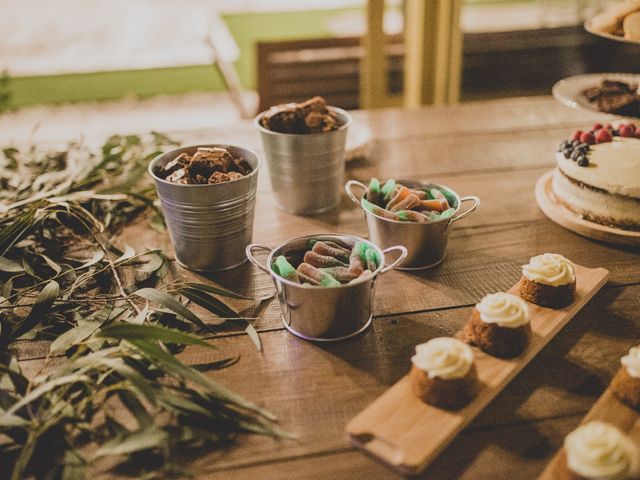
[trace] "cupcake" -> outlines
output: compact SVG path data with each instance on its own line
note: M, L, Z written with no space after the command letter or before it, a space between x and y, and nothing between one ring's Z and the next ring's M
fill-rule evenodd
M544 307L561 308L568 305L574 301L576 294L576 286L575 267L573 263L564 257L558 254L545 253L531 258L529 264L522 266L522 277L520 283L520 296L526 300Z
M567 467L575 479L620 480L626 480L637 479L640 472L640 451L637 445L626 435L613 425L598 421L593 421L579 427L565 438L564 445L566 453Z
M473 398L477 379L476 369L473 360L473 353L470 347L457 339L445 337L433 339L416 347L416 352L412 359L412 368L409 374L415 394L427 403L441 408L454 409L460 408L465 405Z
M621 360L622 367L612 380L611 387L615 396L624 403L637 410L640 410L640 345L631 348L628 353Z
M518 356L526 349L531 328L529 322L529 312L527 304L517 296L508 293L501 292L487 295L476 305L464 329L464 337L466 342L477 346L491 355L508 358Z

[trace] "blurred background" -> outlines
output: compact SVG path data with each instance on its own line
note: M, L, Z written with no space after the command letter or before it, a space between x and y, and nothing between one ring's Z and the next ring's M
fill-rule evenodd
M329 103L349 109L409 105L407 95L412 96L414 105L447 103L522 95L548 94L551 86L560 79L580 73L614 71L637 72L637 47L610 42L584 32L582 21L607 4L607 0L399 0L308 0L301 2L279 0L75 0L0 0L0 141L22 141L37 128L41 139L154 129L171 130L227 125L278 102L302 100L316 94L325 96ZM459 7L442 15L433 10L415 14L418 3ZM418 87L405 86L405 70L412 67ZM440 60L424 62L431 55L447 59L445 68ZM384 32L382 49L379 36L372 35L376 27ZM439 51L424 43L437 37ZM407 45L407 30L413 33L411 45Z

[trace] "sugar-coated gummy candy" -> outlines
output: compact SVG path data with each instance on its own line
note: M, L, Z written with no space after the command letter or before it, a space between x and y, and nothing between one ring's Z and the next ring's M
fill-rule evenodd
M427 198L427 193L424 191L423 190L411 189L411 193L415 194L420 200L428 199Z
M413 193L409 193L405 198L391 207L388 207L390 211L395 212L403 210L409 210L414 208L420 205L421 201L418 196Z
M408 196L412 193L411 192L410 189L404 186L402 186L395 194L391 200L389 202L386 207L387 209L391 210L396 205L402 201Z
M357 276L361 275L366 268L366 244L360 241L355 244L352 250L348 269L349 273Z
M441 191L436 188L431 188L430 191L432 198L437 199L446 199L446 198Z
M275 272L279 275L289 280L299 282L298 276L296 270L288 261L285 256L281 255L276 258L274 265L272 267Z
M440 186L440 191L446 199L450 207L454 207L455 209L457 201L454 195L446 189L441 187Z
M381 193L379 180L376 178L372 178L369 184L366 195L367 200L374 204L378 204L380 200Z
M345 266L349 261L350 251L345 249L341 247L336 244L334 246L322 241L320 241L313 244L312 251L320 255L325 256L329 256L341 261L345 263Z
M381 192L383 196L385 201L386 201L390 200L391 196L395 189L396 183L395 179L390 179L385 182L381 189Z
M363 198L362 197L361 202L364 209L367 210L375 215L385 218L394 220L398 220L397 215L393 212L377 205L375 205Z
M374 248L370 248L365 251L366 262L367 266L367 270L374 271L378 268L380 261L378 257L378 253Z
M322 271L327 273L337 280L342 283L346 283L358 277L350 273L348 267L329 267L327 268L321 268Z
M304 261L310 265L317 268L327 267L342 266L348 266L347 261L344 262L338 259L328 255L322 255L312 250L308 251L304 254Z
M303 261L298 267L297 271L303 278L312 280L318 284L324 287L330 287L341 286L340 282L333 277L325 271L317 268Z
M453 216L455 212L455 209L453 208L449 208L440 214L440 219L444 219L449 218Z
M432 199L424 200L420 201L419 208L422 209L432 211L442 212L448 209L449 205L445 197L440 199Z
M400 221L409 221L421 223L429 223L434 218L430 218L423 213L412 210L406 210L397 212Z

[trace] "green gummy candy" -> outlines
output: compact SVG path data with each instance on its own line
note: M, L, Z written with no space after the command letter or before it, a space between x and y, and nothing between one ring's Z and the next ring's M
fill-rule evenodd
M378 208L380 208L376 205L375 205L364 198L361 198L361 204L364 209L370 211L368 212L376 213L373 211L377 209Z
M457 207L457 202L455 196L449 191L444 188L440 187L439 190L444 196L451 207Z
M296 271L293 267L283 255L281 255L276 258L274 271L276 267L279 275L287 279L292 280L297 279L297 275Z
M326 272L322 272L323 274L322 278L320 282L323 287L332 287L339 286L342 284L334 278L334 277L327 273Z
M369 191L372 192L376 193L380 193L380 183L378 179L373 177L370 181L368 188Z
M396 185L396 181L394 179L390 179L382 186L381 191L384 196L384 199L387 200L389 199Z
M381 260L378 253L375 249L371 248L368 248L365 252L365 254L367 265L371 262L373 262L375 266L373 270L377 269L380 264L380 260Z
M440 219L444 219L452 217L455 212L455 209L453 208L449 208L440 214L439 217Z
M354 251L360 258L362 260L366 262L366 252L369 247L368 246L365 242L360 242L360 241L355 244L352 254Z

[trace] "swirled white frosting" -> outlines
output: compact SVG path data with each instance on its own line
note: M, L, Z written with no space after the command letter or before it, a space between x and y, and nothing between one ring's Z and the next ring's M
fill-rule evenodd
M614 426L605 422L593 421L576 429L565 438L564 444L566 451L568 468L579 475L589 479L606 480L624 480L637 478L640 465L640 452L638 446L627 436Z
M453 338L445 337L440 337L416 346L416 353L411 359L414 365L419 369L427 373L430 378L454 379L463 377L468 373L472 366L473 362L473 353L470 347L461 341Z
M623 356L621 360L622 365L626 367L628 374L632 377L640 379L640 345L631 348L627 355Z
M568 284L575 281L575 268L573 263L561 255L549 253L544 254L532 257L529 264L522 266L522 270L524 277L531 281L555 287Z
M486 295L476 307L480 315L481 320L485 323L493 323L502 327L515 328L525 325L529 322L529 310L527 304L520 298L512 294L501 292Z

